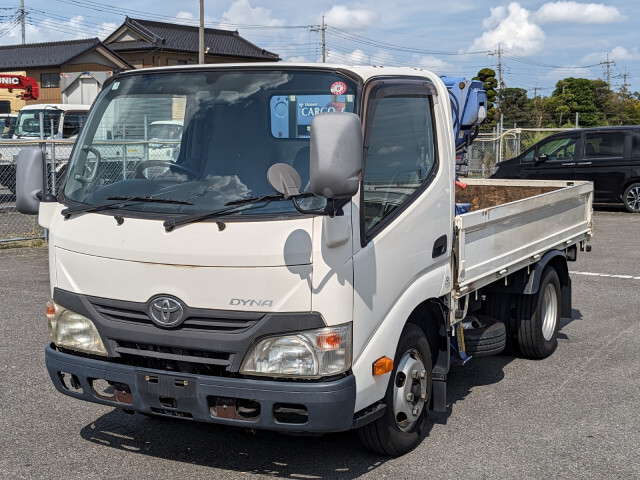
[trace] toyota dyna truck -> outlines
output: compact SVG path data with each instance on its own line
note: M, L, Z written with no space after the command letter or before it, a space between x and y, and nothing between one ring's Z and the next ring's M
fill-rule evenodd
M429 410L445 411L447 374L452 363L507 351L540 359L554 352L561 317L571 313L571 282L566 264L587 248L592 231L591 183L456 179L456 153L463 150L486 115L486 95L471 81L445 79L421 69L282 64L172 67L125 72L109 80L95 102L72 153L64 184L55 195L45 192L43 154L37 149L22 150L18 164L18 210L36 215L48 234L51 300L45 307L51 341L46 347L46 364L55 388L68 396L143 414L305 435L357 429L364 446L385 455L401 455L420 443ZM184 126L179 144L167 159L109 155L126 134L126 143L142 137L151 122L170 119Z

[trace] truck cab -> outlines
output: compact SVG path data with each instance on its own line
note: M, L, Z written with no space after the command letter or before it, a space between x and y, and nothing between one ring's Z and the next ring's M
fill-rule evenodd
M71 139L76 138L81 129L84 124L91 105L69 104L35 104L23 107L18 114L15 124L15 128L13 134L13 139L36 139L40 138L65 139ZM41 114L43 119L43 126L40 125L41 119Z

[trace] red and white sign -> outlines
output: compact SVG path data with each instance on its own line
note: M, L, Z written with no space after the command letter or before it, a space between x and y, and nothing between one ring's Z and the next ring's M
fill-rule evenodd
M337 81L339 82L334 82L331 86L331 94L336 95L340 95L345 94L347 90L347 85L343 82L341 82Z

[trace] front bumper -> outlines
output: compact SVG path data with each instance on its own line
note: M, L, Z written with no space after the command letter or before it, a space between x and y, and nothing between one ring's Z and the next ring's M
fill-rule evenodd
M199 421L239 426L245 428L268 429L289 432L323 433L348 430L353 427L356 386L354 375L350 375L335 381L312 383L243 379L198 375L139 368L63 353L48 345L46 349L46 364L53 383L60 392L83 400L146 413L184 418ZM114 385L105 392L96 388L95 382Z

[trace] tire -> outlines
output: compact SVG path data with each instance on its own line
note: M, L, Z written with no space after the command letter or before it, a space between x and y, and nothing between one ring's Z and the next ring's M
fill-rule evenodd
M492 318L480 315L474 315L474 321L469 323L475 328L464 328L464 335L465 345L467 354L475 357L484 357L499 354L504 350L506 341L506 330L504 324Z
M359 438L365 448L378 454L393 456L399 456L409 451L419 444L426 422L432 390L432 369L430 348L423 330L415 324L407 324L402 332L394 359L394 366L384 398L384 402L387 407L383 416L373 422L358 429Z
M557 347L557 337L560 323L561 301L561 294L559 278L557 273L552 267L546 267L543 271L540 285L537 293L533 295L519 295L516 301L516 317L520 323L517 334L517 342L521 353L526 356L534 358L545 358L551 355Z
M623 202L626 209L631 213L640 213L640 183L636 183L629 186L625 191L623 195Z
M518 352L517 337L517 327L516 320L512 312L512 308L514 295L501 292L491 292L487 297L484 307L484 311L486 315L503 323L505 327L505 347L502 353L511 354Z

